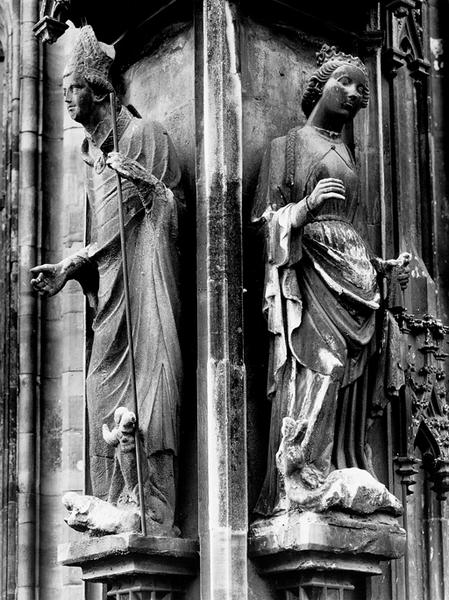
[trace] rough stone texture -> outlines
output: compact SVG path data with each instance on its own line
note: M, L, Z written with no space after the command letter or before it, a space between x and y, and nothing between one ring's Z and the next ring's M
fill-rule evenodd
M182 299L187 317L181 324L184 347L185 383L181 422L181 449L179 457L179 472L177 514L177 522L184 536L197 537L198 525L197 509L198 497L197 491L196 404L196 322L194 316L196 309L195 271L196 251L194 242L196 225L195 214L195 134L194 111L194 32L191 24L184 23L173 28L167 28L163 33L163 43L145 49L134 63L125 69L124 76L126 91L124 102L133 105L143 117L153 119L163 124L169 131L176 149L182 173L182 182L185 195L186 211L184 215L184 238L181 274L182 278Z
M320 512L331 510L344 510L362 515L383 512L398 516L404 511L398 499L388 491L386 487L366 471L355 468L334 470L324 483L315 490L311 490L303 486L299 478L292 477L286 481L286 492L292 507L303 508Z
M0 41L2 60L0 67L3 106L1 112L0 135L3 141L1 164L0 204L0 245L2 249L0 263L0 389L1 400L0 421L0 433L2 445L0 468L0 539L2 550L0 585L0 596L7 599L15 597L17 581L17 521L18 515L17 428L18 364L18 262L17 245L18 237L17 220L18 198L19 112L20 57L19 46L20 34L19 11L12 2L5 2L0 13ZM3 148L8 148L9 152L4 152Z
M370 476L352 468L371 471L366 444L367 416L374 401L369 388L370 358L377 350L380 359L373 365L378 396L387 398L387 389L397 393L404 381L398 372L400 329L391 314L379 319L376 314L382 304L381 279L388 276L396 264L401 282L408 283L406 268L411 256L403 254L396 260L375 259L365 241L364 230L353 223L360 204L358 169L342 134L343 128L352 126L356 114L367 106L369 99L368 74L360 58L340 52L325 44L317 55L317 69L311 77L303 94L302 108L307 117L306 126L291 129L286 136L275 138L268 147L261 165L251 220L265 234L263 309L269 333L269 359L266 394L272 405L267 471L256 512L268 516L288 502L320 511L332 506L364 514L382 510L400 511L400 503ZM321 93L317 95L315 82L327 69ZM388 323L392 333L379 333ZM377 341L382 336L384 340L381 354Z
M64 494L63 498L63 502L70 514L65 519L69 526L78 531L91 533L98 536L126 532L139 532L140 528L140 515L137 505L116 506L93 496L78 494L72 492Z
M375 252L386 251L392 256L406 240L416 244L416 257L423 248L427 258L415 261L413 295L406 298L409 310L433 308L430 272L438 283L442 316L448 316L448 251L447 177L443 167L447 152L447 3L432 0L422 3L424 15L423 49L432 63L428 88L411 76L413 65L404 59L399 76L390 79L387 67L389 17L382 32L385 45L367 56L372 96L369 108L354 124L354 149L361 165L362 203L367 213L368 237ZM84 586L79 581L79 567L55 567L55 542L63 536L78 535L65 526L54 526L63 516L59 490L83 489L83 297L74 283L61 301L53 300L43 307L40 331L44 330L41 358L49 363L32 384L43 388L40 429L49 432L48 440L35 439L34 449L41 448L38 473L42 491L39 514L41 537L36 561L36 536L28 535L28 546L20 555L19 598L32 598L37 592L48 600L84 598ZM281 3L267 2L245 8L258 22L241 19L238 24L243 96L243 162L244 216L248 215L264 146L274 137L301 123L298 104L304 82L313 67L314 53L324 40L354 52L362 48L365 26L378 27L375 15L368 20L366 3L352 3L353 11L364 12L362 31L352 31L352 10L335 2L291 3L295 9L286 15L287 0ZM20 26L20 9L35 2L0 0L0 38L5 54L6 96L11 102L3 116L7 115L5 171L7 175L5 207L1 206L2 278L0 289L5 308L0 327L9 336L2 341L2 443L2 560L1 595L9 599L16 595L16 496L15 459L17 293L17 210L19 169L31 147L18 148L20 108L31 96L19 92L20 75L30 75L29 62L23 69L19 61L32 25ZM190 26L161 44L161 51L155 51L154 29L160 39L165 35L157 15L153 29L141 36L153 49L139 47L140 57L125 74L131 101L143 115L162 121L172 133L191 192L194 188L194 36ZM420 467L413 495L407 497L405 519L409 533L409 566L402 559L382 567L382 575L373 577L369 590L369 600L392 598L445 599L448 576L448 505L437 500L427 473ZM260 489L265 465L269 405L265 402L264 323L260 313L260 277L254 257L262 256L251 236L246 236L246 347L248 372L249 508L251 512ZM45 169L36 169L39 191L44 191L33 216L34 223L51 218L53 240L38 240L48 257L64 241L69 255L83 243L84 203L82 179L75 170L80 163L78 133L69 125L64 132L63 205L54 196L49 206L47 201L54 165L61 159L57 140L42 140L52 155ZM197 532L196 477L195 385L188 387L188 419L184 421L180 513L183 528L192 538ZM370 437L376 474L400 497L401 481L393 461L402 423L400 400L371 430ZM155 3L127 3L126 13L113 10L104 0L84 4L87 13L114 41L135 20L154 11ZM270 600L281 597L251 564L248 571L248 597L259 600ZM195 313L196 295L194 281L195 245L192 241L189 257L190 315ZM195 379L195 322L189 318L188 352L191 356L190 377ZM28 518L34 498L20 505L22 530L32 531ZM36 105L29 110L34 118L48 102L49 88L43 85ZM180 8L190 3L173 2L166 13L173 22L179 22ZM415 53L421 32L410 39L406 28L403 44ZM416 455L422 459L430 449L422 437L418 437ZM192 583L187 594L188 600L200 598L198 583ZM419 20L420 4L409 14L408 27ZM44 55L41 63L44 79L49 77L49 65ZM195 217L190 218L190 240L195 238ZM420 162L420 178L409 172ZM430 127L426 118L426 107L430 98ZM209 483L201 474L200 492ZM22 472L21 482L26 482L30 469ZM23 189L25 204L33 196ZM235 421L231 431L239 430L241 423ZM33 485L40 485L37 477L29 477ZM132 26L126 37L135 39ZM432 43L429 55L428 24ZM93 598L89 583L86 598ZM392 14L393 24L402 22ZM34 226L20 234L28 236ZM27 293L20 301L27 306ZM58 423L59 401L62 423Z
M53 316L58 342L55 352L60 368L52 382L59 396L59 407L61 418L61 429L60 438L56 446L60 448L61 457L60 476L57 486L53 489L54 501L52 508L52 517L58 524L51 529L54 539L52 543L53 561L57 563L56 554L58 544L72 541L79 535L64 524L65 509L60 501L65 492L83 492L85 484L84 462L84 418L85 414L84 393L84 351L85 303L81 288L74 282L70 282L64 294L44 301L47 314ZM62 91L62 75L64 66L76 35L74 28L70 28L53 50L59 54L58 64L53 73L57 92L54 99L63 120L63 141L61 153L56 155L61 173L59 188L45 205L48 216L45 224L47 244L43 256L44 261L54 262L73 253L84 245L85 198L83 165L78 161L83 134L83 129L70 118L64 106ZM74 567L63 569L59 564L53 580L55 598L63 594L74 600L83 599L84 593L80 570ZM45 525L50 515L42 515L41 523ZM41 471L46 474L48 466L42 463Z
M63 455L62 433L64 417L63 406L61 400L61 374L64 368L64 348L66 347L61 302L57 301L53 304L43 303L41 313L41 355L52 359L43 361L41 375L41 400L40 429L38 437L40 470L47 475L40 482L39 517L39 537L40 541L39 562L39 577L42 594L49 598L55 598L59 593L59 584L58 577L60 570L56 557L56 549L64 535L63 530L60 494L63 478L63 463L66 459ZM50 260L61 251L62 225L61 199L63 187L63 171L64 167L63 154L63 112L61 104L59 75L61 71L64 51L63 45L51 48L45 57L46 89L43 111L45 125L42 143L42 167L45 174L42 184L43 202L42 231L42 255Z
M198 406L199 492L199 532L201 548L201 597L216 600L222 598L245 600L248 595L247 570L247 522L246 413L245 367L243 362L242 259L242 168L243 152L241 128L242 111L239 42L237 24L239 17L237 7L227 0L203 0L196 4L195 107L197 151L196 155L197 215L197 279L198 357L197 386Z
M272 26L254 19L243 19L241 26L242 55L243 121L243 143L245 150L243 166L243 215L245 227L244 245L245 329L245 360L248 371L248 426L249 498L250 510L255 506L263 481L268 441L267 426L269 419L270 403L266 401L266 375L268 350L265 320L260 310L264 275L263 258L263 245L259 236L249 226L252 207L261 163L264 152L273 138L284 135L293 127L303 125L305 121L300 105L305 86L316 65L315 54L319 49L323 39L308 35L299 27L297 33L283 23L281 27L275 17ZM329 38L328 43L337 43L337 39ZM362 120L365 115L361 113L357 123ZM366 129L363 122L359 127Z
M142 457L142 465L136 460L138 475L132 482L133 488L139 484L140 510L144 511L144 497L151 509L151 518L169 527L173 526L175 499L175 464L178 453L179 409L182 391L182 363L178 329L181 313L178 265L180 219L183 211L171 189L179 185L180 173L174 149L166 131L156 122L137 119L123 106L112 111L107 91L113 91L109 72L113 60L99 43L91 26L83 26L65 67L64 96L70 115L86 127L86 139L83 143L82 156L86 165L86 191L90 225L86 247L62 262L34 267L31 283L35 291L51 296L57 294L69 279L79 280L95 313L92 325L92 340L86 384L88 423L89 474L94 495L115 503L129 482L122 463L125 457L106 444L101 434L101 425L111 423L113 410L124 404L134 409L136 440L139 432L143 434L141 451L135 447L135 452ZM76 89L83 89L91 99L90 105L82 104ZM95 95L92 82L103 86L104 95ZM108 159L108 169L105 159L115 149L114 157ZM117 242L119 226L121 244ZM114 484L114 498L111 489L112 479ZM89 527L95 527L88 518ZM95 130L90 129L93 120Z
M334 581L342 584L347 574L351 573L355 582L363 582L364 578L382 574L380 562L401 557L405 552L406 534L393 517L378 514L367 518L354 517L344 513L330 512L324 515L308 512L301 513L291 512L253 523L250 529L249 546L249 553L260 573L277 588L296 590L304 581L304 576L320 575L333 577Z
M249 543L251 556L258 557L277 555L285 552L304 553L312 551L341 555L348 554L354 557L361 554L382 560L401 557L405 549L405 531L401 528L396 519L390 516L378 514L363 518L334 511L322 515L311 512L299 513L293 510L292 512L274 516L270 519L256 521L251 525Z
M186 202L192 209L194 204L192 195L194 191L195 155L194 92L194 33L191 24L184 24L179 31L168 31L162 44L148 53L125 70L124 77L126 92L123 102L132 104L141 115L161 122L173 136L172 137L187 186Z
M198 565L198 544L192 540L183 539L143 537L141 534L128 534L105 536L98 538L85 538L80 542L59 547L58 559L64 565L81 567L84 581L99 581L110 585L115 585L129 581L133 582L144 581L154 590L166 589L184 591L196 573Z

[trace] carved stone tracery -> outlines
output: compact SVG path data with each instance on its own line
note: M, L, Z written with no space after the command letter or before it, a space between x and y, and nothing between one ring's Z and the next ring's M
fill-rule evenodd
M398 321L407 340L407 353L405 373L406 387L405 391L406 423L405 455L397 458L398 472L402 478L402 482L407 488L407 492L412 493L410 488L414 483L415 467L418 461L414 456L415 448L421 437L427 449L423 466L429 473L434 482L434 488L440 500L444 500L449 490L449 404L447 400L445 361L449 355L445 350L445 345L448 341L449 328L438 319L428 314L419 318L405 312L398 315Z
M308 577L304 581L297 590L289 590L285 592L285 600L311 600L317 597L318 592L320 600L331 600L335 599L342 600L351 600L355 597L356 589L353 584L339 581L328 581L322 577Z
M33 28L36 36L40 38L42 42L54 43L65 31L68 27L66 22L70 14L71 0L44 0L41 6L40 19Z
M166 583L164 584L155 580L155 578L147 577L134 577L127 580L126 578L122 581L112 584L108 590L106 597L112 600L180 600L184 595L172 586Z
M423 11L422 2L416 2L412 0L400 1L386 4L386 13L387 27L386 46L384 54L386 68L391 77L395 77L402 66L407 65L413 77L418 78L429 75L430 65L426 58L423 47Z

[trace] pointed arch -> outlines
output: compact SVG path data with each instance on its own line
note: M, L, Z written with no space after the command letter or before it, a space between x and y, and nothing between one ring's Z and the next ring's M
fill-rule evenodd
M403 20L398 39L398 46L405 54L405 58L408 64L412 63L414 61L424 59L423 47L418 29L416 20L412 11L409 11L407 15Z

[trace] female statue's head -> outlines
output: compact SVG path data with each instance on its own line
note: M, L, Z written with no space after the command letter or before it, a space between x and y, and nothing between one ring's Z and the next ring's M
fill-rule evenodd
M359 58L337 51L335 47L324 45L317 55L317 69L310 79L302 99L302 108L304 113L308 118L318 103L326 105L321 107L337 114L346 121L353 118L359 109L367 106L369 97L368 75L365 67Z

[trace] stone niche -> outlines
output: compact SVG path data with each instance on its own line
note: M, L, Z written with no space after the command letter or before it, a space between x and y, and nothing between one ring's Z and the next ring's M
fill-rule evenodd
M243 132L243 211L246 227L244 240L245 292L245 356L248 372L248 415L249 505L255 505L262 483L266 459L267 435L270 407L266 398L266 376L268 353L266 326L261 310L262 302L264 269L262 259L263 247L259 236L255 233L250 224L250 214L256 189L260 166L264 152L272 139L287 133L291 128L306 123L300 107L303 90L315 66L315 54L319 42L304 35L295 35L290 28L274 28L248 18L242 25Z
M358 225L373 249L380 253L380 198L378 193L379 159L376 155L377 141L375 75L375 56L346 36L347 32L334 30L307 17L296 22L281 19L272 21L252 15L241 20L241 62L243 101L243 172L245 355L247 370L248 438L248 485L250 520L249 551L249 590L260 599L281 598L285 600L360 600L373 597L386 598L390 591L390 563L404 556L406 535L401 520L385 514L362 518L336 511L320 514L306 512L274 515L271 519L260 519L253 513L263 481L266 465L270 406L266 399L266 379L268 352L266 322L262 316L261 305L264 275L262 262L263 242L249 221L263 154L272 139L286 134L291 128L305 125L305 118L301 109L301 98L310 76L316 67L316 53L323 43L334 44L348 52L362 56L370 77L371 94L369 107L357 115L353 125L343 130L343 137L358 161L361 177L367 177L361 187L361 205L356 218ZM369 434L376 474L382 483L387 483L389 474L385 415L372 426ZM402 499L399 485L393 492Z
M257 598L261 600L368 600L369 579L380 575L382 591L388 587L388 569L383 564L403 556L406 535L396 518L383 514L363 518L336 511L320 514L304 511L281 514L262 521L253 514L266 469L270 408L265 396L268 349L266 325L261 312L263 276L262 244L249 220L263 154L271 140L306 122L300 108L302 93L316 65L316 53L324 43L336 44L346 52L361 52L357 37L367 25L358 14L342 29L336 18L335 27L322 23L317 9L315 17L265 1L260 16L243 5L241 12L224 0L196 4L194 21L177 0L163 18L133 24L139 33L133 39L133 28L117 45L124 82L124 104L130 104L143 116L160 121L167 129L177 150L181 166L186 208L183 281L186 318L182 333L186 353L186 378L181 419L181 440L177 516L181 538L161 540L132 534L76 542L60 551L60 560L67 566L82 566L85 581L108 583L108 597L115 599L192 600L206 600ZM370 141L375 145L374 107L342 134L361 163L362 177L368 177L366 154ZM372 430L373 462L379 479L386 482L388 473L382 424ZM378 198L375 193L366 235L374 248L379 248ZM377 164L373 164L361 198L362 212L369 188L376 189ZM98 36L109 43L120 29L115 21L112 34L103 22ZM220 65L208 37L224 47ZM232 373L217 383L213 369L217 366ZM241 89L229 85L229 73L238 78ZM366 58L367 71L373 75L373 57ZM246 385L234 385L238 375L243 379L246 365ZM217 174L214 167L221 159L223 169ZM213 119L223 119L214 131Z
M100 593L101 583L106 597L121 600L174 600L198 597L198 493L195 379L196 359L195 354L196 338L195 244L182 240L183 249L181 273L185 319L181 325L184 350L185 385L181 411L181 438L179 454L176 514L175 520L182 537L176 538L152 538L133 533L99 537L72 533L73 542L59 546L58 560L66 568L80 567L89 599ZM123 105L130 106L143 118L158 121L166 128L175 146L181 170L182 196L186 208L183 214L183 234L186 240L195 239L195 194L194 33L192 23L182 20L173 24L163 23L158 41L145 42L127 37L116 46L121 76ZM112 41L107 28L95 27L99 40ZM73 160L79 161L81 156L77 153Z
M127 46L123 51L124 103L132 105L143 116L160 122L167 129L176 149L182 172L182 187L186 209L182 216L184 239L181 243L183 250L181 274L185 318L181 326L185 353L185 392L181 409L181 442L177 510L179 527L185 537L196 538L198 525L197 518L197 484L195 374L195 318L196 302L195 283L195 244L188 242L195 237L195 120L194 105L195 101L194 76L194 29L190 22L176 22L158 33L159 44L153 42L136 47L131 40L126 40Z

